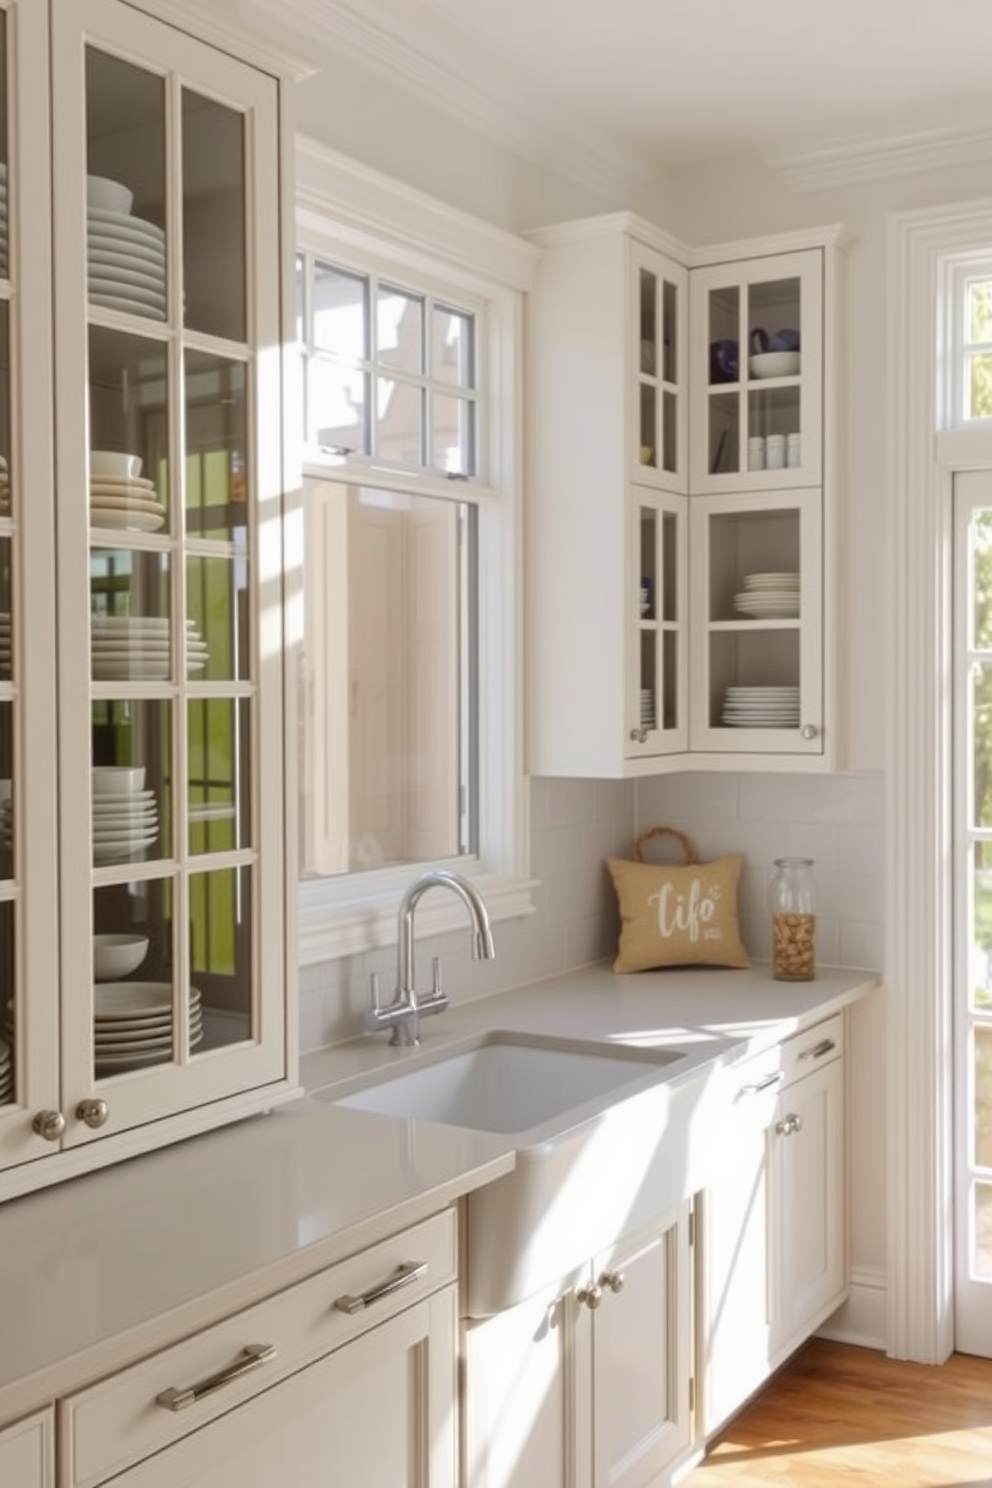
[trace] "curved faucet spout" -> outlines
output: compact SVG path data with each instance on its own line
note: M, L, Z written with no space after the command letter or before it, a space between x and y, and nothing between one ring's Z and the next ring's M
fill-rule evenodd
M425 892L433 887L450 889L460 897L468 909L473 925L473 959L492 959L496 955L487 910L475 885L463 877L447 870L439 869L426 872L414 881L406 890L399 906L398 941L398 979L397 993L399 997L411 997L416 1004L414 988L414 914L416 906Z

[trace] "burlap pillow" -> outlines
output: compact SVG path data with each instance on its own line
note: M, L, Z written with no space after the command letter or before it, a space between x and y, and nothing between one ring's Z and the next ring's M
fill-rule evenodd
M745 968L751 964L740 938L738 916L738 885L743 858L736 854L703 864L690 860L695 857L687 838L671 829L655 828L639 837L635 852L638 860L607 859L617 896L622 922L614 970L621 973L690 964ZM679 838L684 844L687 861L682 867L642 862L641 847L648 837L668 833Z

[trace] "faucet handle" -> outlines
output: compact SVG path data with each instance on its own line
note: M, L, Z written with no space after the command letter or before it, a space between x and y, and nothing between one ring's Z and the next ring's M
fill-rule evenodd
M373 1012L377 1012L381 1010L380 993L380 980L378 972L373 971L370 976L371 999Z
M436 1014L445 1010L448 1006L448 1000L442 988L441 967L440 957L432 957L432 988L431 993L420 1001L419 1010L422 1015Z
M432 997L439 998L443 995L441 981L441 962L440 957L436 956L432 958Z

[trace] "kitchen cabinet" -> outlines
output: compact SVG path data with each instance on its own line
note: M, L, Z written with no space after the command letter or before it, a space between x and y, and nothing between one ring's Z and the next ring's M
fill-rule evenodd
M565 1280L488 1319L463 1323L463 1427L465 1488L527 1488L533 1484L629 1488L658 1480L686 1453L690 1439L692 1268L690 1239L690 1205L688 1200L661 1219L622 1238Z
M5 116L0 256L0 605L0 907L4 1022L0 1030L0 1196L7 1196L266 1107L295 1090L285 902L296 873L285 831L281 421L285 194L284 76L278 67L186 34L164 6L90 0L70 5L14 2L0 9ZM118 966L94 959L105 937L126 937L138 960Z
M535 774L617 778L687 769L837 768L835 537L839 459L837 413L842 307L842 235L836 230L700 249L683 246L625 214L548 229L534 235L544 254L528 301L528 387L532 411L527 442L528 769Z
M847 1288L845 1245L843 1014L838 1014L731 1071L729 1120L721 1137L718 1163L702 1198L699 1246L700 1288L698 1365L701 1433L709 1437L845 1299Z
M535 233L544 253L527 304L527 380L530 414L526 444L525 574L529 630L527 653L528 770L536 774L619 776L650 773L660 758L684 750L688 741L687 518L688 463L687 348L688 279L663 234L623 214Z
M301 1488L328 1474L357 1488L456 1488L456 1349L455 1220L447 1210L215 1326L59 1402L60 1488L92 1488L112 1480L116 1488L270 1488L275 1481Z
M46 1409L0 1431L0 1482L13 1488L54 1488L54 1411Z

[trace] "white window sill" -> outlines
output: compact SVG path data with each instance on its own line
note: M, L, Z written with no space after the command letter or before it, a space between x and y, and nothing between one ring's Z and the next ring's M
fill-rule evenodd
M322 879L299 884L297 899L297 932L298 966L309 966L395 944L398 908L404 887L394 891L379 887L363 897L360 893L343 900L338 886ZM482 896L492 924L523 917L535 912L534 891L538 881L531 879L510 879L494 875L472 874L472 881ZM418 932L431 937L464 927L465 907L450 894L427 894L418 907ZM412 866L409 882L430 865Z

